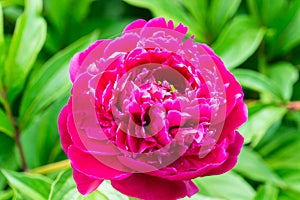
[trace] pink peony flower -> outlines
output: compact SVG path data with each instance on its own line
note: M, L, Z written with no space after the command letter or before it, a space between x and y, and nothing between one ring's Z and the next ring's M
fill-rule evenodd
M86 50L75 55L71 61L70 68L70 74L73 85L71 98L66 106L62 110L58 120L61 139L63 149L70 159L74 178L80 193L88 194L95 190L105 179L110 180L113 187L122 193L130 196L148 200L171 199L176 199L192 195L198 192L198 187L190 180L199 177L221 174L233 168L236 163L238 155L243 144L243 137L235 130L247 120L247 110L243 100L243 93L241 87L230 72L226 69L223 63L207 45L194 42L192 37L186 38L187 27L180 24L175 28L172 21L167 21L163 18L155 18L149 21L141 20L135 21L127 26L120 37L113 40L101 40L96 42Z

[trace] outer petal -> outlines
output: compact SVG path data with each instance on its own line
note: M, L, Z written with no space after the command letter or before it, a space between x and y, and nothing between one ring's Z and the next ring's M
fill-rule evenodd
M98 179L110 179L108 180L115 179L120 179L128 177L131 173L124 172L111 168L103 163L91 154L83 152L75 146L71 145L69 148L68 155L71 161L72 167L77 170L85 174L91 175L92 176ZM114 161L113 156L111 159L109 158L112 162ZM106 163L108 162L107 160Z
M86 195L92 192L97 189L99 185L103 182L104 179L96 179L85 175L75 169L73 169L73 176L76 183L77 187L78 190L81 194Z
M151 176L143 174L134 174L129 177L125 179L111 181L113 187L126 195L147 200L173 200L185 197L186 196L190 197L194 194L198 192L198 188L193 182L189 180L185 181L170 181L156 177Z
M217 168L214 169L208 172L205 176L216 175L224 173L230 170L236 165L237 161L237 157L243 145L244 141L243 137L236 131L236 133L235 142L228 147L227 151L229 152L229 156L225 162Z
M71 81L74 83L82 66L81 66L82 64L89 55L89 57L91 56L91 52L99 45L103 42L106 41L110 42L107 40L98 40L90 46L85 50L74 55L70 62L70 67L69 69ZM95 57L94 61L101 58L101 56L100 56L96 58ZM96 51L101 54L104 52L102 51Z
M58 118L58 127L60 135L63 150L67 155L68 149L68 148L73 142L69 134L67 126L67 120L69 113L69 107L67 104L62 110Z
M126 32L135 32L139 33L142 27L143 29L144 25L148 22L147 21L142 19L137 19L139 20L136 20L125 27L124 31L123 29L123 35Z

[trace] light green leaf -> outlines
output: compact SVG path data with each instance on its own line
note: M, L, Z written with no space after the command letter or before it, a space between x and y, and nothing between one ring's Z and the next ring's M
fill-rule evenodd
M268 106L250 116L247 123L244 124L239 130L244 137L245 139L245 143L247 143L251 142L251 146L256 146L265 134L270 127L277 121L281 119L285 114L287 111L287 109L283 107Z
M286 101L290 100L293 90L293 85L298 81L299 77L299 73L297 69L291 63L285 62L281 62L270 66L268 69L268 74L269 76L274 82L281 91L281 93L283 97Z
M11 190L7 190L3 191L0 191L0 199L3 200L11 200L13 196L13 191Z
M193 180L198 186L203 195L206 195L211 197L215 197L228 200L234 199L235 200L252 200L255 194L255 190L240 176L232 172L228 172L226 173L221 175L215 176L211 176L198 178Z
M62 200L75 199L79 199L80 195L78 192L77 192L75 183L72 177L72 171L71 169L60 173L57 177L55 181L53 183L51 187L51 191L49 194L48 200Z
M274 142L272 146L277 148L271 151L271 153L269 153L267 161L270 167L277 170L283 169L294 170L299 170L300 173L300 141L299 132L298 130L297 134L293 134L289 135L289 134L284 135L284 137L279 137L282 141L276 139ZM276 144L277 142L277 146L274 146L274 143ZM285 132L281 132L282 135Z
M285 186L285 184L267 165L267 164L260 155L252 150L248 147L243 147L241 152L239 156L238 162L234 169L234 170L238 172L244 176L255 181L270 182L271 182L281 187Z
M181 200L224 200L224 198L212 197L206 196L199 194L202 192L200 192L196 194L191 197L186 197Z
M11 137L15 136L14 135L14 133L13 128L9 119L7 115L0 109L0 132L2 132L6 134Z
M102 192L101 193L105 194L105 196L109 199L127 200L128 200L130 199L126 196L117 191L111 186L110 182L106 181L104 181L104 183L103 181L98 189L98 190Z
M44 19L40 16L42 11L42 0L26 0L25 3L25 9L24 13L17 21L13 36L12 38L5 65L5 85L8 89L9 87L8 96L11 102L15 98L22 88L24 84L25 80L33 65L43 45L46 38L46 23Z
M275 83L270 79L264 75L252 70L244 69L236 69L232 71L232 72L236 78L240 83L243 87L259 92L264 93L270 94L279 99L279 100L283 100L283 95L282 97L281 91Z
M11 187L21 193L21 194L26 196L32 199L39 200L46 200L49 194L52 181L46 177L44 176L32 174L28 174L20 172L15 172L7 170L1 170L1 171L8 181Z
M278 198L279 189L276 187L272 185L267 183L267 184L264 185L259 187L256 195L254 199L255 200L277 200Z
M222 59L228 69L232 69L243 63L247 59L254 53L260 44L263 38L264 34L264 29L259 27L254 20L247 16L236 16L231 23L227 24L216 41L212 46L215 51Z
M209 26L211 31L214 36L218 36L223 27L230 18L234 15L238 8L241 2L241 0L234 0L230 1L226 0L212 0L210 4L209 19Z
M98 35L98 31L91 34L80 39L68 47L63 50L59 52L46 62L39 71L38 71L31 76L28 86L25 91L21 104L20 111L20 126L23 128L27 126L29 121L38 113L46 108L62 96L64 96L70 90L71 84L69 76L69 63L74 54L84 49L93 42L95 41Z
M76 185L72 176L72 170L70 169L60 173L55 180L52 185L50 194L49 195L48 200L70 200L68 199L77 200L105 200L114 199L123 200L123 198L119 198L122 196L116 196L118 192L115 191L116 195L114 196L118 198L110 198L104 194L99 191L101 190L96 190L90 194L86 196L81 195L77 190Z

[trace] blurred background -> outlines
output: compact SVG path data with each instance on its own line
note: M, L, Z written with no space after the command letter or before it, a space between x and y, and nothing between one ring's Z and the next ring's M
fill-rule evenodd
M188 35L194 35L196 41L209 44L222 59L227 67L236 77L243 87L249 111L249 121L239 130L246 140L237 165L234 170L223 175L194 179L201 191L191 199L216 200L277 200L300 200L300 83L299 79L300 63L300 0L176 0L172 1L166 0L55 0L0 0L0 181L0 200L11 199L58 199L131 199L115 191L108 182L104 182L100 188L89 196L83 197L78 193L69 168L67 158L62 151L57 128L57 116L69 97L71 84L69 80L68 67L70 58L77 52L84 49L98 39L114 38L120 35L123 28L129 23L138 18L148 19L159 16L171 19L177 24L182 23L189 27Z

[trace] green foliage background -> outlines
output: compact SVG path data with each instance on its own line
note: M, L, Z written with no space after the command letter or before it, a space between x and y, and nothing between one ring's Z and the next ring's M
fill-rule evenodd
M189 26L189 35L194 35L197 41L209 44L223 60L228 68L242 84L249 109L249 121L239 130L246 140L237 165L234 170L223 175L194 179L201 191L191 199L216 200L224 199L233 200L300 200L300 83L299 79L300 61L300 0L171 0L111 0L0 0L0 175L0 200L11 199L57 200L66 199L131 199L113 190L108 181L104 182L98 190L85 198L77 192L66 157L62 151L57 130L57 117L63 105L67 102L71 85L69 80L68 67L69 61L75 52L82 50L97 39L112 38L118 36L126 25L137 18L149 19L155 16L161 16Z

